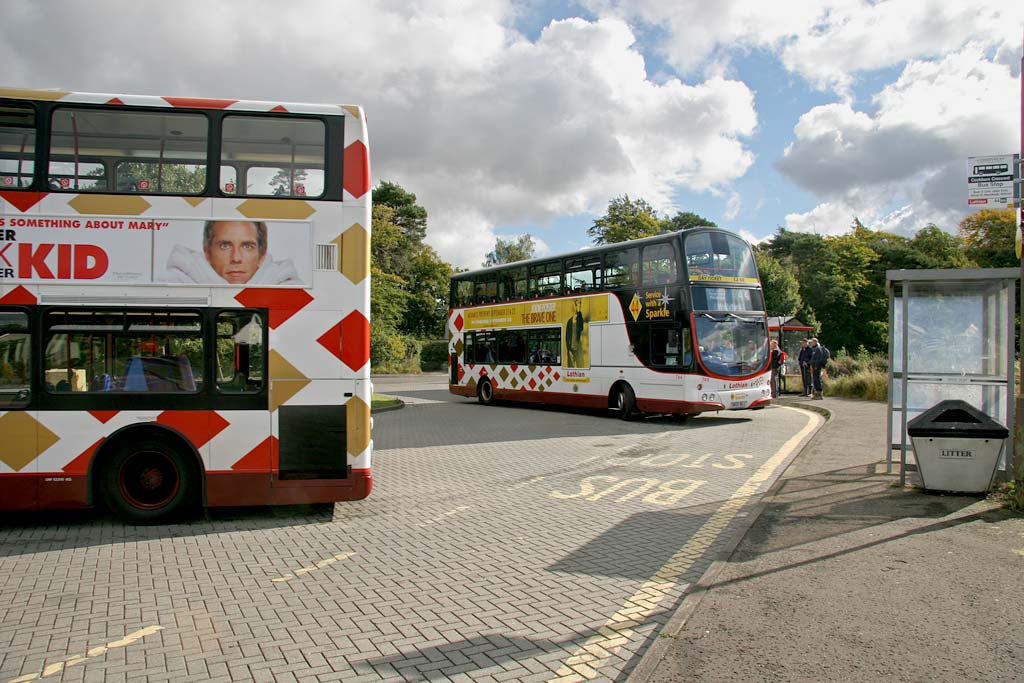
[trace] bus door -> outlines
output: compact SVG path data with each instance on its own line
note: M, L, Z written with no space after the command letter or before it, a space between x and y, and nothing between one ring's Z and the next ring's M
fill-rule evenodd
M4 506L13 509L31 509L36 507L38 502L38 463L41 452L50 446L55 437L48 429L39 427L38 412L33 406L31 380L31 343L27 311L8 308L0 311L0 422L5 443L0 446L0 477L17 480L17 485L4 487L8 498ZM41 448L40 431L46 434Z

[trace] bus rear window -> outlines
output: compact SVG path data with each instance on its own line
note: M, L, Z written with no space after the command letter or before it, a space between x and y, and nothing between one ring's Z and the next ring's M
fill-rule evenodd
M324 194L324 174L326 151L326 128L321 120L277 117L232 115L224 118L222 130L222 141L220 190L226 194L242 196L318 197Z
M35 122L35 110L32 106L17 104L2 104L0 108L0 189L15 189L28 187L32 182L34 170L36 133L34 128Z
M53 112L48 177L49 189L55 191L135 192L151 194L201 194L206 187L208 123L205 115L180 112L156 112L95 109L60 108ZM106 169L97 159L103 159L112 166Z

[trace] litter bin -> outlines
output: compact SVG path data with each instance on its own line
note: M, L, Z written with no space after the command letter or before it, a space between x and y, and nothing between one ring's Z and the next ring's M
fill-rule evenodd
M912 442L918 465L926 489L962 492L987 492L991 484L1000 453L1008 434L1008 429L977 408L962 400L944 400L910 421L907 430Z

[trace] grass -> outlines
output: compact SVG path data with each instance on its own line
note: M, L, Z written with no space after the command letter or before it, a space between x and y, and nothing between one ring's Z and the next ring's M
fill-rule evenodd
M371 398L371 412L385 408L394 407L402 404L401 400L390 396L378 394L373 394Z

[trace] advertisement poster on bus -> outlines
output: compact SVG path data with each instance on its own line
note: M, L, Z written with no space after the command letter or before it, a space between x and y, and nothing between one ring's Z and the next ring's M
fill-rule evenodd
M0 216L0 281L48 283L76 282L82 284L187 284L210 285L308 286L312 283L311 228L310 223L277 221L168 219L109 216Z

